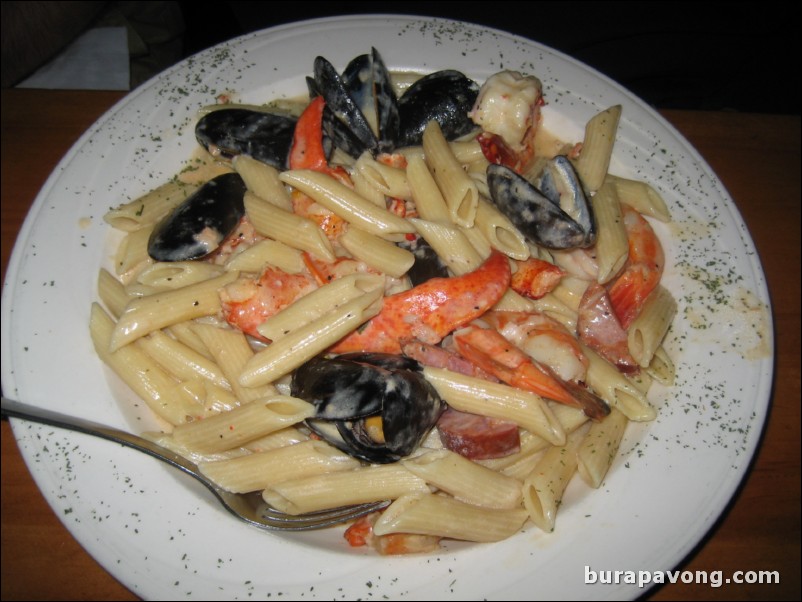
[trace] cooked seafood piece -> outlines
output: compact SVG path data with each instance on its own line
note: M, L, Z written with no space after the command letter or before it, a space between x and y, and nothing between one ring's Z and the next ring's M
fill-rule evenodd
M296 119L288 116L239 108L214 110L202 117L195 126L196 140L214 156L229 159L237 155L243 154L279 169L287 169L287 163L295 129Z
M397 461L413 452L435 425L446 405L422 374L422 367L416 360L395 355L375 353L352 353L330 359L318 358L309 361L294 372L291 387L292 395L306 400L316 406L315 416L307 421L308 426L331 444L348 454L371 463L389 463Z
M245 212L243 200L246 189L244 182L238 173L227 173L210 180L164 218L152 231L148 244L148 253L155 261L184 261L201 258L216 250L238 225Z
M487 169L487 180L492 200L505 215L512 221L531 242L553 249L587 248L595 243L596 233L595 218L587 195L584 190L578 175L566 156L558 156L545 163L542 169L531 183L508 167L501 165L490 165Z

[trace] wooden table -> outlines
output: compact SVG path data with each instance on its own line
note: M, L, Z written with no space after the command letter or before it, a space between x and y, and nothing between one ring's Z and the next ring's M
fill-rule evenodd
M742 599L799 600L800 588L800 117L664 110L663 114L697 147L730 191L752 234L766 270L773 305L777 339L776 377L770 417L753 467L731 505L712 531L680 567L686 570L721 570L725 576L735 571L776 570L782 575L780 585L726 585L716 589L703 585L671 585L649 592L649 599ZM108 574L80 547L46 504L22 461L8 423L2 423L2 599L49 599L133 600L137 598ZM3 278L16 235L32 201L52 169L78 136L123 95L113 92L6 90L2 91L2 262Z

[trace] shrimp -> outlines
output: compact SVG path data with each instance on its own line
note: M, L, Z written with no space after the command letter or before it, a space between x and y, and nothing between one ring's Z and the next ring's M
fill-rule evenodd
M510 267L506 256L494 250L488 259L474 271L459 277L447 278L434 278L408 290L385 298L381 311L360 330L349 335L330 350L336 354L354 351L368 351L401 354L401 340L417 339L430 344L439 343L447 334L482 315L499 301L508 288L510 280Z
M461 354L509 385L530 391L552 400L581 409L592 419L599 420L609 414L610 408L605 402L579 384L560 379L549 367L538 363L524 351L508 341L501 333L494 329L471 325L454 333L453 338L458 350Z
M629 256L623 272L610 287L608 293L613 308L622 328L627 329L637 316L647 297L659 283L664 265L664 253L658 238L649 224L637 211L622 203L625 226L629 242Z
M523 296L533 299L539 299L556 288L565 272L559 267L542 259L530 258L528 260L516 262L518 267L517 271L512 275L511 288Z

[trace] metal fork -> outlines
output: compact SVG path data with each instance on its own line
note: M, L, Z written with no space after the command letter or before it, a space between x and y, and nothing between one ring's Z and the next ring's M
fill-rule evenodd
M385 507L390 503L385 501L343 507L298 515L290 515L277 510L266 503L259 492L243 494L225 491L202 474L196 464L170 450L143 438L124 431L85 420L38 408L2 397L2 415L36 422L100 437L143 452L185 472L206 486L229 512L243 521L261 529L280 531L303 531L314 530L349 521Z

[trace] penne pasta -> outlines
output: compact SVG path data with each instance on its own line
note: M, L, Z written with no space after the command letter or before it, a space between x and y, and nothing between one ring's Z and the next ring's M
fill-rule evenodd
M414 228L404 219L360 196L354 191L327 174L309 170L291 170L281 174L281 180L310 197L343 219L377 236L390 236L415 232Z
M277 169L247 155L238 155L233 159L232 164L234 168L241 176L248 190L260 198L286 211L292 211L292 201L288 192L279 178L279 173Z
M639 365L645 368L649 366L655 353L662 342L672 322L677 310L677 305L672 295L663 286L657 286L647 298L640 312L628 329L628 344L630 352Z
M219 289L237 278L237 272L230 272L221 276L178 289L172 290L133 300L127 305L116 326L112 336L110 350L114 351L127 344L158 329L198 317L215 315L220 309Z
M585 129L585 135L580 155L576 163L576 168L583 183L590 192L595 192L600 188L607 174L620 118L622 107L618 104L599 113L589 120Z
M501 510L473 506L450 498L424 493L401 497L385 511L372 529L376 535L385 535L393 533L409 533L447 537L460 540L480 542L491 542L506 539L520 530L527 517L526 511L522 509Z
M282 482L331 472L352 470L360 465L358 461L323 442L312 440L257 453L220 461L200 463L199 467L202 473L229 491L240 493L263 490Z
M415 256L411 252L375 235L369 233L357 227L349 227L338 240L352 256L373 268L392 277L399 278L406 274L415 262Z
M613 408L611 413L601 421L592 423L577 452L577 470L581 478L590 486L594 488L599 488L615 458L628 421L625 415Z
M299 514L343 506L398 498L409 493L428 493L429 489L424 481L397 463L376 466L364 467L345 472L330 473L282 482L266 489L263 493L263 497L268 504L281 511L290 514Z
M628 205L642 214L666 223L671 221L670 213L662 196L647 182L633 180L607 174L606 180L614 185L619 197L620 201Z
M179 444L204 453L216 453L239 447L250 441L300 422L314 415L314 406L306 401L288 396L280 395L260 401L255 401L238 407L230 411L206 418L177 426L173 432L173 437Z
M591 199L591 203L595 214L597 226L597 238L595 248L598 268L597 281L602 284L606 283L616 276L623 267L629 255L629 244L617 193L615 187L605 182Z
M460 226L470 227L474 224L479 197L478 189L475 183L462 169L460 164L452 152L436 121L432 121L427 125L423 135L423 145L426 161L438 186L442 193L448 207L451 221Z
M199 187L172 180L134 200L108 212L104 216L104 220L116 229L131 232L147 227L152 226L196 191Z
M439 450L425 453L402 463L409 471L423 479L429 484L450 494L460 501L477 506L501 509L511 509L520 508L522 502L521 491L521 482L473 462L453 452L446 450Z

